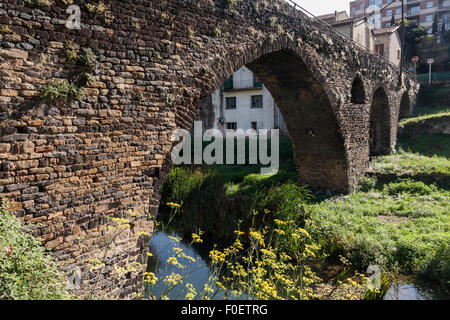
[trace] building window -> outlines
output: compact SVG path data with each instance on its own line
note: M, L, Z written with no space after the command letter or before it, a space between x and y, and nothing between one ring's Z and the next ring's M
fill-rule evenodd
M363 3L361 4L360 5L360 10L364 9L365 8L365 4Z
M236 97L226 97L226 109L236 109Z
M263 106L263 96L261 95L257 95L255 96L251 96L251 108L262 108Z
M388 17L392 16L393 13L392 10L387 10L386 13L387 18Z
M384 27L388 28L391 27L391 23L386 23L386 26Z
M382 0L370 0L369 2L369 6L378 6L380 9L382 6Z
M257 122L251 122L251 129L252 129L256 131L258 130Z
M257 88L262 88L262 83L259 78L255 75L254 76L254 87Z
M426 3L426 8L433 8L434 6L434 2L432 1L430 1Z
M415 15L420 14L421 8L420 6L414 6L416 7L412 7L408 10L407 14L411 15Z
M229 130L237 130L237 123L235 122L227 122L226 125L226 129Z
M225 79L224 85L224 89L226 90L233 89L233 75L230 77L226 80Z
M384 44L379 44L375 45L375 52L382 56L384 56Z
M396 15L398 15L402 13L402 9L401 8L397 8L395 12Z
M432 15L428 15L427 17L426 15L426 22L433 22L433 16Z

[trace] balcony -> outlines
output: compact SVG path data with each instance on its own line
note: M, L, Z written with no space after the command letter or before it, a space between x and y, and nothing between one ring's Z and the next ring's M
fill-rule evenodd
M415 7L412 9L407 10L406 15L408 17L420 16L421 13L420 6L417 10L416 8L418 7Z

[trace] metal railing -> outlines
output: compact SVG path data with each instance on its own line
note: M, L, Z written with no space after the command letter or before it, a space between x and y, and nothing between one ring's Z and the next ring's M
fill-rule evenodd
M322 24L330 30L335 33L340 35L344 37L364 50L368 52L377 56L392 66L396 69L400 70L400 68L396 65L375 51L359 43L347 35L340 31L321 19L316 16L298 4L292 0L284 0L289 3L293 6L295 10L299 10L306 14L309 18ZM413 74L408 70L404 68L403 69L404 72L409 74L409 75L413 76Z
M431 81L432 83L439 82L450 82L450 72L435 72L431 74ZM428 83L430 80L430 75L428 74L418 74L417 76L417 80L422 83Z

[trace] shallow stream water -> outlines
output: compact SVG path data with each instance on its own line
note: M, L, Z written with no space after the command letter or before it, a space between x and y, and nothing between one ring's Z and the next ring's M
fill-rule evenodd
M155 273L158 279L162 279L166 276L175 273L187 275L182 284L178 285L172 290L166 293L167 297L172 300L174 299L183 300L188 292L185 284L189 283L193 285L197 293L201 293L205 285L210 284L215 293L212 299L225 299L225 292L221 290L209 279L215 275L206 262L194 247L181 241L177 242L174 238L181 238L175 233L155 232L152 237L149 248L153 256L149 258L148 266L148 270ZM409 280L399 280L391 286L383 300L450 300L450 295L436 288L422 284L415 283ZM181 248L185 254L195 259L193 263L189 259L183 258L178 259L184 267L183 270L176 266L170 265L166 267L166 262L173 254L175 248ZM152 295L159 298L167 286L161 280L156 285L152 290ZM236 299L236 297L226 297L229 299ZM239 299L244 299L244 296Z

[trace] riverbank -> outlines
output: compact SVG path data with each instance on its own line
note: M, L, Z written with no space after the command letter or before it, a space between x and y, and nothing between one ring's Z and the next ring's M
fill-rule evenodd
M383 272L392 276L403 274L412 276L449 290L450 278L450 183L449 136L444 134L430 136L426 133L413 136L415 143L411 144L411 136L400 136L398 153L374 159L371 164L371 170L363 180L359 189L351 195L344 195L328 193L312 193L305 187L297 186L291 148L288 140L281 141L280 149L281 169L276 175L260 175L258 166L175 167L162 189L163 201L183 202L183 211L176 223L186 236L200 228L205 231L206 242L227 244L233 240L233 232L241 221L241 230L248 232L253 221L248 221L252 211L268 212L263 225L274 227L273 220L294 221L296 227L304 228L311 236L310 244L319 246L314 259L309 259L309 264L316 267L316 272L332 281L346 267L341 264L341 257L347 258L352 269L363 273L369 265L378 265ZM333 272L327 269L337 265L338 269ZM290 239L286 238L285 244L288 248Z

